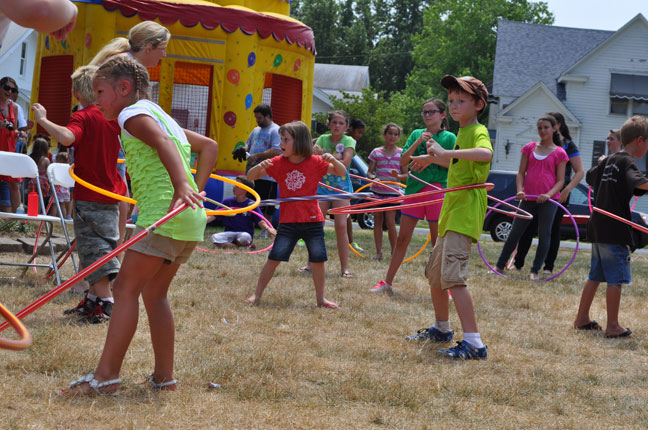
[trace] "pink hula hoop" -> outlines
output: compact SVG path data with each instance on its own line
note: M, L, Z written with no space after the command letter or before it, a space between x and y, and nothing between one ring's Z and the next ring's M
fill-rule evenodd
M552 199L547 200L550 201L564 211L570 218L574 226L576 232L577 240L575 248L572 257L565 267L555 274L547 278L536 281L538 282L546 282L556 278L566 271L574 261L579 249L580 238L579 235L578 226L572 214L562 205L558 202ZM478 240L477 245L479 253L486 266L497 275L506 278L507 276L499 272L492 266L488 262L485 257ZM506 202L516 199L516 195L503 200ZM527 198L536 198L538 195L528 195ZM486 218L492 212L492 209L486 212Z
M519 208L519 207L494 197L487 194L487 198L497 203L498 204L489 208L491 211L509 216L515 218L520 218L529 220L533 219L533 215ZM430 187L440 190L441 188L425 181L413 175L409 171L408 175L412 178L421 183ZM496 208L500 205L504 205L516 211L515 212L511 212Z
M403 209L443 203L443 199L439 199L425 202L411 203L407 204L376 208L372 207L381 204L401 202L409 199L431 195L436 195L450 192L474 189L479 188L486 188L487 191L493 188L495 184L489 183L482 183L443 189L390 198L382 199L377 202L370 202L357 204L351 206L359 209L332 208L327 212L330 214L346 214L355 213L382 212L397 209ZM359 208L371 208L364 210Z

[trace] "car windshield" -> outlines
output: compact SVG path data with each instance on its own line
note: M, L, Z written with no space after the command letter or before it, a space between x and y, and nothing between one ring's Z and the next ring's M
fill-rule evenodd
M587 189L585 186L579 185L571 191L569 199L569 204L573 204L588 205L588 200Z

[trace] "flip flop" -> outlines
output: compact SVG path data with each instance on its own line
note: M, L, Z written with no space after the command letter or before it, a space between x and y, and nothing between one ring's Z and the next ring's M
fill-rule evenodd
M342 271L341 277L344 278L350 279L354 277L353 276L349 271L344 271L343 273Z
M339 309L340 307L337 303L333 302L329 302L322 305L317 305L318 307L322 307L332 309Z
M622 333L615 335L605 335L606 338L627 338L632 337L633 334L631 330L628 328Z
M578 330L588 330L601 331L602 327L594 320L593 320L588 323L575 328Z
M297 269L299 273L307 272L311 272L311 269L307 266L302 266Z

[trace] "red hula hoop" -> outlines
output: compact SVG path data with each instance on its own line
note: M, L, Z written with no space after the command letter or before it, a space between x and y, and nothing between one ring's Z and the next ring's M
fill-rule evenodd
M617 215L599 208L593 205L593 210L602 214L610 217L616 220L624 223L644 233L648 234L648 229L638 224Z
M414 198L442 194L450 192L474 189L480 188L484 188L488 191L494 188L494 184L490 183L483 183L442 189L409 195L383 199L377 202L371 202L356 204L351 206L359 209L332 208L327 212L330 214L344 214L389 211L396 209L404 209L442 203L443 199L434 200L426 202L411 203L402 205L396 205L387 207L373 208L371 207L380 204L395 203ZM360 210L360 208L372 208L368 210Z

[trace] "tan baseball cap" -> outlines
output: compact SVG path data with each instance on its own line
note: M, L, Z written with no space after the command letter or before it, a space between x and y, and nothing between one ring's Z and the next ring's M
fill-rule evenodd
M484 109L488 102L488 91L483 82L478 79L471 76L457 77L450 75L445 75L441 80L441 85L445 88L449 90L459 87L466 92L475 96L484 101Z

